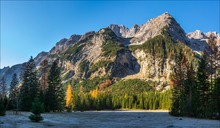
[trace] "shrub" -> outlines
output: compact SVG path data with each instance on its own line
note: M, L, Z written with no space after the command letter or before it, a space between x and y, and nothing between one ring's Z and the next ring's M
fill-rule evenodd
M43 117L41 115L37 115L31 114L29 117L30 120L34 122L38 122L43 120Z

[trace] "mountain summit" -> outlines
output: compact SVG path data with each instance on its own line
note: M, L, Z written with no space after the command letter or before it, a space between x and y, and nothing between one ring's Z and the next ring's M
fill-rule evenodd
M173 38L182 42L186 42L186 35L184 31L181 27L176 21L169 13L166 12L161 15L155 18L151 19L146 23L140 26L136 25L136 24L131 28L129 29L127 28L123 25L115 25L113 24L108 27L109 28L114 32L117 36L127 38L132 38L131 41L131 43L136 44L142 44L150 38L152 38L158 35L162 34L163 30L166 29Z

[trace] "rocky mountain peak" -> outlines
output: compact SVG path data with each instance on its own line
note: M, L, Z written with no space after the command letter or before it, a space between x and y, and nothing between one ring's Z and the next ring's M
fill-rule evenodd
M58 42L57 41L56 45L62 45L69 39L64 38L62 39Z
M218 43L216 44L220 49L220 34L216 32L209 32L205 33L200 30L196 30L196 31L188 33L186 36L187 36L190 42L190 47L193 51L198 52L202 52L207 49L208 49L209 45L208 46L209 41L208 43L208 38L212 35L216 41Z
M133 37L139 30L141 28L136 24L135 24L129 29L123 25L118 25L112 24L109 26L107 27L110 28L118 37L129 38Z
M165 29L171 36L174 40L178 40L182 42L186 42L186 38L184 30L181 27L176 21L169 13L166 12L161 15L155 18L150 19L146 24L141 25L140 30L135 34L133 39L130 41L134 44L141 44L145 42L150 38L152 38L156 36L161 34L164 30Z
M136 24L135 23L131 29L139 29L140 28L139 25Z
M73 34L73 36L72 34L68 40L68 42L75 42L79 40L81 36L82 35Z
M208 33L203 33L208 37L212 36L211 35L215 38L219 40L220 38L220 34L216 32L206 32Z
M140 30L140 26L139 26L136 24L134 24L133 27L130 28L128 34L127 32L127 36L125 37L129 38L132 37Z
M82 41L86 40L95 34L95 31L92 31L88 32L81 36L78 41Z
M187 37L191 39L204 39L208 37L202 32L200 31L202 30L197 30L193 32L187 34Z
M130 30L127 28L123 25L120 25L112 24L109 26L107 27L109 28L119 37L126 37L128 31Z
M81 39L81 35L77 35L76 34L72 35L69 39L64 38L62 39L58 42L56 44L50 51L49 53L51 54L55 54L65 50L71 45L76 42L79 41L80 37Z

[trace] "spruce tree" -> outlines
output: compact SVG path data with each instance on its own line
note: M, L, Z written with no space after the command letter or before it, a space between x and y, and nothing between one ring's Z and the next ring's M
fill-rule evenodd
M12 80L10 84L9 97L9 109L13 109L17 108L18 101L17 97L18 99L17 94L18 96L17 92L18 94L17 89L18 83L17 74L14 74L12 78Z
M50 110L53 110L53 112L58 108L56 106L57 102L56 104L57 100L56 99L55 88L53 84L49 84L48 87L47 92L46 90L46 94L45 101L48 101L46 102L45 103L45 109L48 113Z
M178 116L183 114L183 107L185 103L185 94L183 93L184 81L186 77L186 67L187 61L185 56L182 52L182 50L181 50L178 55L176 59L176 66L173 74L170 75L171 79L172 95L172 101L171 110L170 114L173 115Z
M196 105L196 100L199 98L196 98L195 87L195 71L194 71L192 63L191 62L190 66L187 66L187 70L186 79L184 83L183 93L185 94L186 102L186 104L184 106L184 112L185 114L183 115L189 116L193 116L194 114L193 115L194 110L197 106Z
M199 97L198 106L198 113L200 113L199 117L207 117L209 112L208 108L210 104L210 85L208 80L207 65L206 59L206 55L204 54L199 63L198 69L196 75L196 81L198 92Z
M46 98L48 102L47 104L49 108L53 110L53 111L57 110L62 111L64 107L65 103L64 102L65 96L63 88L63 85L61 84L60 71L60 67L59 69L57 61L54 61L49 72L48 79L48 88L46 96Z
M39 90L39 100L40 98L41 102L45 103L43 104L46 105L47 100L46 100L45 96L46 98L46 93L48 86L48 69L49 67L48 62L46 59L44 60L40 63L39 73L40 77L39 81L40 85ZM48 111L46 106L45 106L46 110L47 111Z
M22 79L22 85L20 91L20 105L21 109L25 111L29 111L31 108L32 103L35 97L36 99L38 92L38 80L36 74L35 67L35 63L33 58L31 57L30 59L25 65L24 71Z

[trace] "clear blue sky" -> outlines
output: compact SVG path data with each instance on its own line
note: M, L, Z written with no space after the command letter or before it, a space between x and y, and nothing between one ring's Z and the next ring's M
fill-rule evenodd
M134 24L142 24L147 22L151 18L153 18L165 12L169 12L181 25L186 32L191 32L199 29L205 32L210 31L215 31L220 32L219 19L219 0L207 1L197 1L191 2L187 0L174 2L174 0L167 0L155 1L151 0L141 1L133 1L108 1L107 2L101 1L92 2L86 1L45 1L8 1L1 1L1 64L0 68L6 66L10 66L27 61L31 56L35 56L42 51L49 51L61 38L68 38L73 34L83 34L88 31L97 31L102 28L106 27L111 24L122 24L130 28Z

